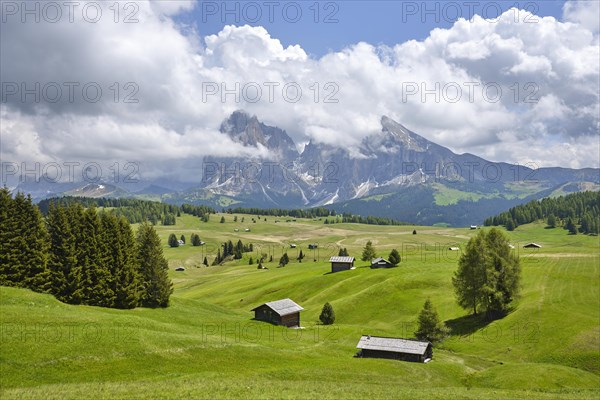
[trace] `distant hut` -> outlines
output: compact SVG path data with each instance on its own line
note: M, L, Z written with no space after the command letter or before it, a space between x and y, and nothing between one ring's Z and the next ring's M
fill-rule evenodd
M432 358L432 344L429 342L404 339L398 338L380 337L367 335L363 335L356 346L359 350L357 357L368 357L392 359L415 362L429 362Z
M290 243L290 248L297 248L297 245L292 243L291 245Z
M392 263L387 260L380 257L379 258L373 259L371 262L371 268L375 269L376 268L390 268L395 266Z
M316 249L318 248L318 244L309 244L308 247L308 249Z
M185 271L185 268L183 267L179 267L175 268L175 271Z
M354 267L354 263L355 259L354 257L342 256L333 256L330 258L331 268L331 272L337 272L345 270L349 270Z
M542 246L538 244L531 242L533 243L529 243L523 246L525 248L541 248Z
M470 225L470 229L472 230L476 230L478 228L477 225Z
M251 310L255 312L255 319L258 320L288 327L300 327L300 311L305 309L290 299L289 298L280 300L265 303Z
M451 251L459 251L460 249L459 247L453 246L454 247L449 247L448 250Z

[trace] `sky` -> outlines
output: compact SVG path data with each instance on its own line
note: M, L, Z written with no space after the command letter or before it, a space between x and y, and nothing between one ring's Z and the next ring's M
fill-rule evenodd
M247 148L219 133L219 124L235 110L242 109L270 125L285 129L300 147L309 141L355 148L365 136L381 131L380 119L384 114L419 134L458 153L470 152L492 161L502 161L540 167L600 167L600 44L599 37L600 7L597 1L482 2L386 1L285 1L227 2L197 1L73 2L1 1L0 31L0 161L13 165L40 166L91 161L107 166L141 162L140 175L150 178L169 172L186 176L185 167L208 155L268 156L263 149Z

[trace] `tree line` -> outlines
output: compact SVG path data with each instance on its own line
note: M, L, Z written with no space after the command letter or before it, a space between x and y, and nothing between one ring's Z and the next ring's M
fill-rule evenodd
M541 200L534 200L522 205L510 208L508 211L501 213L496 216L487 218L484 222L484 226L495 226L504 225L510 232L520 225L540 220L546 220L549 227L562 226L572 234L580 233L589 234L600 234L600 192L591 192L574 193L554 198L545 198Z
M80 202L63 203L47 203L47 214L44 218L38 206L33 204L30 196L18 193L13 197L8 188L2 188L0 194L0 284L4 286L23 287L39 292L52 294L61 302L125 309L137 307L167 307L173 289L168 274L168 264L163 255L160 240L154 228L148 223L142 223L135 234L126 218L109 212L97 212L93 202L86 209Z

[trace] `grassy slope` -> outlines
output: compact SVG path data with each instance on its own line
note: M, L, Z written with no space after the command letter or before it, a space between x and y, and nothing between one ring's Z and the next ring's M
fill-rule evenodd
M187 245L176 249L164 248L172 268L185 264L186 272L171 272L176 287L171 308L163 310L140 309L125 311L62 304L49 296L12 288L0 288L0 361L1 398L79 398L93 394L97 398L193 397L198 398L367 398L525 398L597 398L600 385L599 238L566 235L562 229L547 230L536 224L519 227L511 236L515 244L535 241L544 247L536 252L518 247L523 263L523 294L515 311L502 320L487 325L468 317L455 304L450 281L459 253L446 251L450 245L464 246L473 230L417 227L418 235L411 235L413 227L383 227L347 224L325 225L318 221L274 222L274 216L253 224L249 215L237 225L229 215L225 224L217 223L221 216L214 216L207 225L190 216L183 216L175 227L158 227L163 244L170 233L183 234L199 233L207 245L198 249ZM425 298L430 297L445 320L459 332L434 352L434 362L425 365L384 360L352 358L360 334L412 337L416 316ZM308 252L305 262L278 268L272 263L262 272L247 264L247 258L221 267L196 268L207 254L212 262L219 241L240 239L255 243L256 252L272 253L277 261L283 250L295 255L287 243L296 243L305 250L308 243L319 242L319 252ZM400 268L372 271L359 261L355 270L330 274L327 260L341 244L357 257L367 239L372 240L380 254L386 256L394 246L404 255ZM306 309L301 316L303 330L290 330L251 320L250 309L262 302L291 296ZM317 325L319 311L326 300L332 302L338 318L333 328Z

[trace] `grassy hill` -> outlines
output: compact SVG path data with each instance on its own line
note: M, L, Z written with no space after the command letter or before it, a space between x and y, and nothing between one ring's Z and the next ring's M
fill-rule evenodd
M446 250L451 246L463 247L475 230L452 228L342 224L325 225L320 221L269 217L252 222L252 216L245 216L245 223L234 223L232 214L221 224L219 214L206 223L186 214L173 226L157 226L169 260L175 289L169 309L119 310L61 304L51 296L13 288L0 288L0 395L2 399L131 398L421 398L425 399L478 398L597 398L600 392L600 249L599 237L567 236L563 229L547 229L537 224L524 225L508 233L522 259L523 289L516 310L503 319L489 323L469 316L456 305L450 281L460 253ZM353 358L360 334L412 337L417 315L426 297L430 297L442 317L452 327L455 334L434 351L434 360L426 365L387 360ZM398 269L372 270L359 261L355 270L329 274L328 258L344 246L358 259L366 241L371 239L379 254L386 258L392 248L398 248L403 258ZM289 297L306 308L301 315L302 330L291 330L252 320L250 309L263 302ZM201 267L205 255L211 263L221 242L231 239L254 244L254 252L223 266ZM267 262L267 271L248 265L248 257L267 252L277 261L285 250L293 261L283 269ZM206 246L167 248L168 234L199 234ZM334 326L319 325L318 314L328 300L338 315ZM522 244L533 241L543 246L540 250L522 249ZM301 264L294 260L300 248L307 256ZM319 243L318 251L307 250L308 243ZM173 271L178 265L187 267L185 272ZM289 249L289 243L297 243L298 249Z

